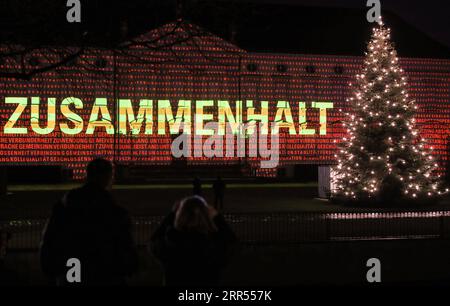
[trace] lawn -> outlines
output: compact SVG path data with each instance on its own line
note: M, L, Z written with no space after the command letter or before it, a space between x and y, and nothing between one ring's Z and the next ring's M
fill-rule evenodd
M235 183L227 184L227 189L240 189L269 188L305 188L310 187L312 188L317 187L317 183L311 182L309 183L250 183L242 184ZM81 185L80 183L69 183L65 184L46 184L24 185L12 185L7 188L11 192L34 191L55 191L62 190L66 191L77 187ZM192 184L122 184L120 185L113 185L113 190L141 190L164 189L192 189ZM213 184L204 184L201 186L205 189L211 189Z
M317 191L317 185L312 183L302 184L286 183L288 184L228 184L225 194L225 212L249 212L292 211L333 210L333 206L328 205L326 201L315 199ZM113 187L113 193L120 204L135 215L162 215L167 213L175 202L186 196L192 194L192 184L156 184L154 185L117 185ZM80 186L76 184L67 184L63 185L22 185L10 186L8 196L0 198L0 214L2 219L8 218L35 217L45 217L49 215L51 208L67 190ZM214 196L211 185L205 184L203 188L203 195L209 202L213 202Z
M317 183L303 183L253 184L228 184L225 194L225 203L224 212L237 213L268 212L344 212L377 211L377 209L346 207L339 206L324 199L317 198ZM139 216L148 215L164 215L170 210L174 203L184 197L192 194L192 186L188 184L149 184L145 185L115 185L112 191L120 205L128 209L131 214ZM62 185L22 185L10 186L8 195L0 198L0 219L44 218L49 215L52 207L66 191L80 185L76 184L66 184ZM211 185L206 184L203 189L203 196L211 203L215 200ZM443 200L437 208L450 208L450 200Z

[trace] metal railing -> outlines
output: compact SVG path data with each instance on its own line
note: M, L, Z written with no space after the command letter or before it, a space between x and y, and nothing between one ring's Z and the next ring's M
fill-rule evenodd
M256 213L225 214L225 217L237 235L241 242L252 244L293 244L307 242L359 240L399 239L450 239L450 211L442 211L432 211L360 212L348 212L330 213L308 212ZM30 219L28 220L20 220L0 221L0 227L12 233L12 238L9 244L9 249L37 249L46 220L42 219ZM141 216L133 218L135 239L138 245L145 245L162 220L164 216Z

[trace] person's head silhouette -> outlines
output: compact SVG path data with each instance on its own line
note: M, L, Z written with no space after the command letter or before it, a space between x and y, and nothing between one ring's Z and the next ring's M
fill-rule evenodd
M88 164L87 169L87 183L94 186L105 189L111 186L113 181L113 174L114 170L113 165L110 161L102 158L98 158L93 160Z
M194 233L206 234L207 235L212 233L216 231L217 229L212 219L217 213L213 208L209 206L203 198L199 196L192 196L186 198L182 200L176 212L175 221L175 228L180 231Z

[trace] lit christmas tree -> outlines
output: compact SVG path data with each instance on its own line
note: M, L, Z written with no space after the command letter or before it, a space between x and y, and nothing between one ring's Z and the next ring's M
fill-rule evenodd
M372 38L368 45L362 74L356 76L356 84L351 84L352 96L347 100L350 105L351 112L346 114L346 119L343 127L347 129L347 135L339 145L339 151L336 156L338 164L334 169L335 173L333 197L348 200L368 200L395 201L401 199L413 199L433 197L441 193L435 171L437 165L431 153L432 148L425 145L425 141L420 137L416 125L415 115L417 108L414 100L410 98L407 92L407 84L403 71L399 66L396 50L390 40L390 30L384 26L380 18L379 26L373 29Z

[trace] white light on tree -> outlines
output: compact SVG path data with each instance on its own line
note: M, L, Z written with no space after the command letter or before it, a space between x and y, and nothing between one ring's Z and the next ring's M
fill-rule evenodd
M390 40L390 29L386 28L380 19L379 24L373 30L372 38L368 45L362 73L356 76L356 82L351 83L352 97L348 99L351 109L344 126L349 127L348 134L340 143L337 156L338 164L332 171L336 173L334 181L334 196L350 199L360 199L380 197L388 199L405 197L416 198L424 196L430 197L441 193L436 187L436 177L433 173L436 167L431 154L431 149L426 149L425 142L419 135L414 117L417 107L414 100L409 97L407 91L407 82L399 65L396 51Z

